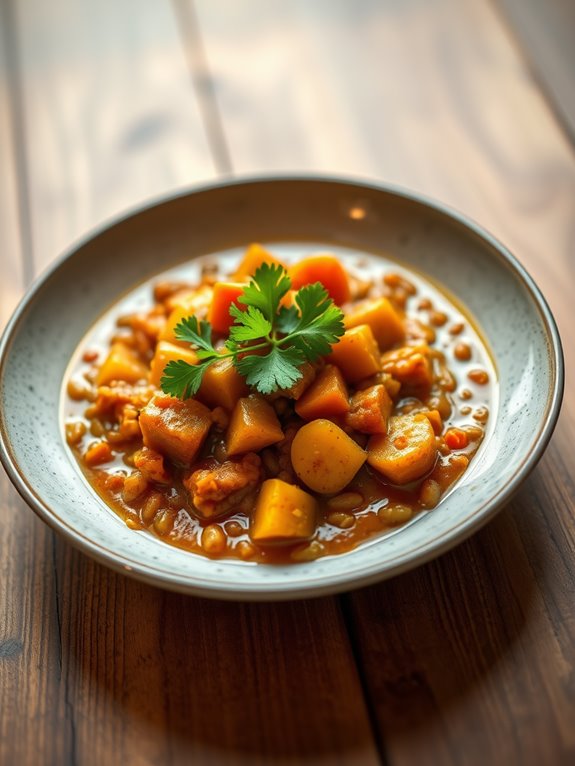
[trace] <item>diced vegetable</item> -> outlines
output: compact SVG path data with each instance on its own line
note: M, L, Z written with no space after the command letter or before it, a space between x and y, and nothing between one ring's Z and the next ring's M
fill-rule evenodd
M257 451L265 447L282 440L284 435L273 407L259 396L253 395L239 399L232 413L226 436L226 453L231 456L252 451Z
M196 398L205 404L211 407L221 406L230 412L235 406L239 398L248 396L249 390L244 379L236 369L231 359L227 358L214 363L205 371L201 385Z
M331 418L346 413L350 408L346 384L338 368L333 365L326 365L318 374L315 380L298 400L295 406L295 410L298 415L307 421L319 418Z
M346 331L338 343L332 347L332 353L328 356L328 360L339 367L347 383L354 383L377 373L381 368L379 348L369 325L361 325Z
M207 285L203 285L195 290L187 293L181 297L175 305L170 314L166 323L159 336L159 340L164 340L176 344L182 343L175 336L174 332L177 325L185 318L191 315L206 316L213 297L213 290L211 286ZM183 342L184 346L188 347L187 343Z
M428 418L421 413L391 417L387 435L377 435L372 437L368 444L368 463L394 484L402 485L421 478L432 469L437 457L437 450L433 428Z
M122 343L114 343L111 348L110 353L100 368L97 377L96 382L98 386L109 384L113 381L124 381L130 383L136 383L141 380L147 380L148 374L148 368L138 357L132 350Z
M256 506L250 532L250 536L254 542L266 544L290 544L307 540L315 533L317 519L317 503L311 495L298 487L287 483L279 479L269 479L263 482Z
M233 279L237 281L245 280L254 275L257 268L264 263L273 264L278 264L285 268L285 266L259 243L251 243L247 249L245 254L236 271L233 275Z
M278 398L285 397L291 399L298 400L313 382L316 377L317 371L316 367L309 362L304 362L299 368L302 376L298 381L288 388L280 389L267 397L272 401Z
M345 269L337 258L331 255L316 255L303 259L289 268L288 272L291 279L293 289L297 290L305 285L320 282L325 288L334 302L339 305L348 302L351 296L347 273Z
M404 328L401 318L387 298L382 298L366 300L357 305L352 311L345 316L344 323L346 329L365 324L369 325L381 350L386 350L404 338Z
M317 419L301 427L293 439L291 450L291 458L293 467L297 475L310 489L323 494L339 493L352 480L367 458L367 454L340 428L329 420Z
M234 319L230 316L230 308L233 303L242 308L241 304L238 304L237 299L244 290L245 284L232 282L216 282L213 287L213 295L212 302L209 309L207 319L211 324L214 331L221 334L227 333Z
M436 408L432 410L422 412L429 420L433 428L435 434L440 435L443 428L443 421L439 412Z
M384 385L380 384L356 392L351 398L350 403L351 407L345 418L346 425L358 431L368 434L385 434L387 430L387 424L393 405Z
M196 353L189 346L186 348L181 345L176 345L167 341L161 341L157 344L155 353L151 363L150 372L150 383L159 388L161 379L163 375L166 365L171 361L183 360L192 365L197 364L198 358Z
M430 387L433 380L432 370L429 358L429 347L423 346L407 346L384 353L381 358L382 370L392 375L395 379L408 386L420 388Z
M165 394L156 394L140 413L140 424L145 446L164 454L177 463L190 464L196 457L209 431L212 421L210 411L202 404L194 399L180 400Z

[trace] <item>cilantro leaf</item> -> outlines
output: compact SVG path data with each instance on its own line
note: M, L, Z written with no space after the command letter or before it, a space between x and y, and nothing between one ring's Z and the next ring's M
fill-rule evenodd
M302 377L302 373L299 368L305 360L303 354L296 348L291 347L283 348L274 345L269 354L263 356L247 355L236 361L236 366L239 372L245 377L248 384L254 386L261 394L268 394L280 389L288 388Z
M211 340L211 333L212 329L209 322L202 320L198 321L196 317L192 315L182 319L176 326L174 330L174 334L177 340L187 342L200 349L216 353Z
M284 334L289 334L298 326L299 316L296 306L292 306L288 307L282 306L279 311L276 323L276 327L278 331Z
M263 314L260 310L250 305L246 311L242 311L233 303L230 308L230 314L234 319L234 325L231 326L229 335L232 342L243 342L268 337L272 329L272 324Z
M287 339L304 354L305 358L311 361L329 353L332 346L344 332L343 317L343 312L333 303L324 287L319 282L302 287L297 293L295 299L300 312L299 321Z
M172 361L166 366L160 385L165 392L183 399L193 396L199 390L205 370L217 360L231 358L236 368L245 378L247 383L263 395L289 388L302 377L301 366L306 360L312 362L329 353L332 346L344 332L343 313L333 302L320 282L302 287L295 295L295 306L281 306L281 301L291 286L291 280L282 265L263 263L237 300L245 309L232 303L229 312L234 321L221 354L213 346L210 323L192 316L183 319L175 328L175 338L192 344L198 357L198 364L191 365L183 360Z
M263 263L256 271L249 285L245 287L237 302L260 310L266 319L273 323L276 317L280 301L291 287L291 281L284 268L279 264L273 264Z
M204 373L207 368L214 360L210 360L198 365L192 365L182 360L170 361L164 369L164 373L160 381L161 388L166 393L181 399L186 399L195 395L200 387Z

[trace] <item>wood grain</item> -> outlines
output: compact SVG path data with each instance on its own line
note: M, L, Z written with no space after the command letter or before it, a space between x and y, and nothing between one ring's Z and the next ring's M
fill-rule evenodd
M575 28L575 6L571 0L548 0L544 3L534 0L496 0L509 24L512 33L518 40L533 73L540 80L553 108L574 142L575 140L575 90L573 81L575 70L575 51L573 47L573 36Z
M180 764L297 763L299 758L345 764L377 764L357 675L344 669L355 667L335 599L281 605L242 605L203 601L153 589L107 571L65 546L57 546L57 572L63 595L60 606L63 663L59 720L67 725L67 750L78 764L100 764L111 759L113 763Z
M14 12L23 88L24 137L30 177L31 233L37 270L96 225L142 202L213 175L214 167L171 7L160 0L151 0L144 5L137 0L90 2L19 0Z
M575 622L573 556L575 552L575 402L568 396L551 447L522 490L493 523L443 558L395 580L337 599L279 605L219 604L162 592L107 571L54 537L0 477L0 695L0 764L247 764L290 763L395 764L571 763L575 756L573 663ZM0 312L4 321L22 285L22 235L28 240L37 270L88 228L142 200L222 170L319 170L366 175L417 188L457 207L486 225L512 247L543 287L562 329L569 370L575 362L575 346L570 333L575 157L507 28L487 0L342 1L176 0L177 16L167 3L26 1L1 5L0 64L0 111L0 240L2 271ZM14 124L22 125L23 153L14 152ZM6 64L11 55L19 77L8 81Z
M15 156L15 125L13 104L16 93L16 83L13 74L12 52L6 31L8 27L8 15L4 6L0 4L0 166L2 170L0 177L0 330L4 327L21 293L23 286L23 265Z
M246 171L281 169L324 170L374 176L433 195L482 222L513 249L544 289L563 333L568 370L575 364L575 346L570 333L575 172L573 151L528 72L512 38L489 4L481 2L330 2L259 2L214 4L196 1L208 63L234 167ZM380 746L389 764L571 763L575 753L571 722L575 715L572 662L575 653L573 561L575 541L575 464L570 447L575 429L575 402L568 395L558 429L540 466L501 516L475 537L436 562L396 580L344 597L344 614L376 718Z
M0 656L0 762L9 764L66 763L96 764L109 763L150 764L299 762L299 758L345 764L375 764L379 762L358 676L337 600L328 599L312 604L249 606L209 603L170 594L129 581L98 566L52 535L15 496L1 477L2 549L12 553L2 558L2 583L7 611L2 617ZM21 73L26 86L23 103L34 261L39 268L59 249L113 211L214 172L203 133L206 122L196 102L174 20L163 6L99 5L57 2L47 12L33 2L18 4L17 27Z

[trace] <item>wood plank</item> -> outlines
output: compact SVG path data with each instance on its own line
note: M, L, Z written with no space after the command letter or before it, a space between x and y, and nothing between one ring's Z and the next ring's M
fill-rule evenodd
M217 604L173 595L129 581L89 561L53 535L16 501L1 479L2 509L8 523L1 530L9 555L2 559L2 582L7 590L0 659L0 736L0 762L34 764L41 758L53 763L240 763L299 762L300 757L332 763L369 765L379 763L362 694L337 600L327 599L311 604L252 606ZM24 90L25 145L28 170L34 259L38 269L72 239L118 209L214 172L173 18L162 4L54 3L48 10L28 0L17 7L20 68ZM330 664L338 673L325 673Z
M241 4L196 0L207 60L234 168L241 171L318 170L374 176L433 195L482 222L517 253L545 292L562 331L568 368L575 364L575 345L571 334L572 226L575 203L575 165L573 150L530 76L511 36L488 2L443 0L431 2L280 2L253 0ZM344 609L389 764L517 762L528 763L571 763L575 745L570 724L575 715L572 688L575 611L572 559L575 546L575 462L571 446L575 429L575 400L567 395L558 429L540 466L501 516L475 537L436 562L388 583L343 598Z
M575 27L575 6L571 0L546 0L545 4L537 0L497 0L496 4L500 7L534 74L541 84L544 92L548 95L551 104L570 135L571 139L575 142L575 89L573 85L573 75L575 71L575 51L573 45L573 38Z
M354 663L335 599L277 605L226 604L184 597L142 585L108 571L59 543L57 571L63 593L60 616L62 628L62 684L59 721L77 763L245 764L300 763L300 758L337 764L377 764L362 696L355 675L344 670Z
M198 106L190 86L190 78L175 19L169 4L156 0L143 4L135 0L118 3L108 0L96 3L56 0L48 4L32 0L23 0L15 5L24 108L24 137L30 174L29 180L33 250L37 269L42 268L75 240L100 223L136 205L199 180L213 177L214 168Z
M15 162L15 140L14 131L15 125L13 105L15 81L9 76L12 69L10 41L6 33L8 21L5 8L3 4L0 8L0 167L2 171L0 175L0 260L2 275L0 282L0 332L14 308L23 288L22 248L19 221L18 192Z
M52 574L52 535L19 498L4 472L0 467L0 638L0 764L44 762L65 763L60 739L49 736L54 723L51 698L47 691L57 687L59 675L59 652L57 631L49 631L50 622L55 616L55 593ZM4 326L22 293L25 280L22 234L21 226L27 218L19 205L25 205L25 196L22 192L22 179L17 176L21 148L18 144L18 97L11 20L7 4L0 4L0 169L0 261L2 277L0 281L0 332ZM34 672L40 666L42 673Z

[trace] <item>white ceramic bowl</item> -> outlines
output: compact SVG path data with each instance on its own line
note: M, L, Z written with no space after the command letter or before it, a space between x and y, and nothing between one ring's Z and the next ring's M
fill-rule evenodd
M229 599L264 600L300 598L341 591L387 578L434 558L473 533L498 511L541 457L558 416L563 388L563 365L560 341L554 320L538 288L514 257L482 229L459 215L418 196L384 186L323 178L276 178L232 182L201 188L148 207L99 231L69 252L32 286L14 314L0 342L0 458L19 492L40 517L80 549L107 565L151 583L182 592ZM477 319L492 350L499 377L499 406L482 447L459 483L433 512L420 514L414 523L366 543L350 553L301 564L274 566L227 560L212 560L169 546L148 532L132 532L98 497L80 473L64 440L60 410L61 385L71 355L92 324L122 293L151 276L201 254L239 247L255 240L271 243L297 241L349 247L373 253L384 251L445 285Z

